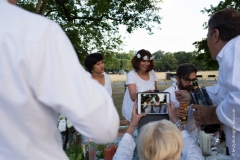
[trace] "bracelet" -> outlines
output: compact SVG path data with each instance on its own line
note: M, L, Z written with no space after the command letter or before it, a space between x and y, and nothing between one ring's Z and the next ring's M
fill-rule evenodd
M181 119L179 119L175 124L175 125L177 128L182 124Z
M136 125L135 127L134 123L130 122L130 123L135 129Z

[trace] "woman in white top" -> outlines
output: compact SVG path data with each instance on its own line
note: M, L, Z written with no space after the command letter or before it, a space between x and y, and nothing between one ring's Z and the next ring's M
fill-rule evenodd
M143 104L143 108L145 111L145 113L151 113L151 106L152 108L151 103L148 96L147 98L146 96L145 101Z
M132 64L133 70L132 70L128 73L126 82L127 88L124 96L122 108L122 113L126 120L130 121L131 119L131 115L133 107L133 104L136 98L137 93L139 92L152 91L157 89L157 83L156 85L157 77L153 70L155 66L154 62L154 58L149 51L142 49L136 53L131 62Z
M100 53L92 53L87 56L85 60L85 66L87 69L87 71L91 73L93 79L97 80L108 92L112 97L112 91L111 82L109 77L104 71L104 66L103 55Z
M158 95L156 98L155 96L154 106L153 104L153 109L154 113L159 113L160 111L160 101Z

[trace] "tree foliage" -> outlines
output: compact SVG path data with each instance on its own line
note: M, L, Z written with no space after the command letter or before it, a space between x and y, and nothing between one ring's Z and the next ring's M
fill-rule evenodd
M177 68L177 64L178 60L176 59L172 53L165 53L162 57L161 61L163 68L164 66L163 70L165 71L169 70L171 71L176 69Z
M218 69L218 65L217 61L212 60L211 57L209 49L207 45L207 40L208 39L204 38L200 41L198 41L193 43L197 49L198 55L196 59L197 61L201 61L204 68L212 70L217 69ZM240 1L238 0L226 0L224 1L220 1L218 5L216 6L210 5L210 8L204 8L201 12L206 14L211 15L215 12L226 8L233 8L239 10L240 10ZM208 28L207 23L206 21L203 25L204 28Z
M159 8L159 4L160 0L88 0L24 0L19 0L17 5L27 10L47 17L59 23L64 30L71 41L81 61L84 59L87 54L93 51L120 50L122 42L121 36L119 34L119 26L126 26L126 31L130 33L139 28L144 28L151 33L154 26L160 24L161 18L158 14Z
M152 54L156 57L153 59L157 60L160 60L162 57L164 53L164 51L160 50L157 51Z

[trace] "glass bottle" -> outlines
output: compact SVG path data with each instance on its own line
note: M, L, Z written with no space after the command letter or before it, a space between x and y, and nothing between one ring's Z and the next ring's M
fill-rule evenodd
M191 95L193 103L193 104L197 104L207 106L213 105L213 104L207 92L205 87L200 88L198 85L197 81L193 82L193 92L192 90ZM203 125L201 126L201 130L202 130L206 133L213 133L217 131L219 131L220 127L220 125L218 124L214 124L210 125Z

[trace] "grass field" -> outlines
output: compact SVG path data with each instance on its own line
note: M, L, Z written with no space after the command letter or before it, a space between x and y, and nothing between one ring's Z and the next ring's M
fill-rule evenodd
M117 86L113 85L112 89L113 93L112 95L115 106L119 114L121 120L122 120L126 119L122 116L122 104L125 91L125 89L124 85L120 86ZM114 75L109 75L112 82L112 84L117 83L124 83L126 79L126 75L120 75L112 74ZM216 71L201 71L196 75L202 75L202 79L208 79L208 75L216 75L216 77L218 76L218 72ZM158 79L158 81L165 81L165 72L156 72ZM158 88L161 92L172 85L158 85ZM204 84L204 86L209 86L209 84Z

